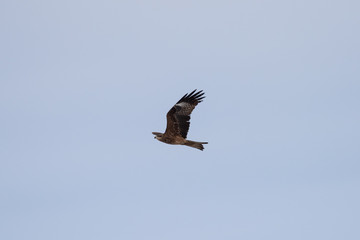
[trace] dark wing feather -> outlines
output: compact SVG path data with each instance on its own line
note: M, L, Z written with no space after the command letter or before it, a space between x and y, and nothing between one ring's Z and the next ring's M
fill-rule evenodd
M167 114L167 127L164 135L170 136L172 137L180 135L186 139L190 124L190 116L196 105L201 102L203 98L205 98L204 94L201 89L201 91L196 92L196 89L189 94L185 94L170 110Z

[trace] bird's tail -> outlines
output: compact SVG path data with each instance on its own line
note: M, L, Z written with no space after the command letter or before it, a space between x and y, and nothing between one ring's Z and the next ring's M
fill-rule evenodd
M203 144L208 144L208 142L199 142L188 140L187 139L184 145L191 147L196 148L202 151L204 149Z

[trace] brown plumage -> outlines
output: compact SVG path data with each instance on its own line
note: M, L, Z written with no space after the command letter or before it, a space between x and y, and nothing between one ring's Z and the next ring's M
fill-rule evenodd
M196 89L189 94L186 94L171 108L167 114L167 125L165 133L153 132L156 139L165 143L170 144L180 145L184 145L196 148L200 150L204 150L203 144L207 144L207 142L199 142L191 141L186 139L190 124L190 116L192 112L198 103L202 102L202 99L205 98L204 94L202 90L197 92L196 93Z

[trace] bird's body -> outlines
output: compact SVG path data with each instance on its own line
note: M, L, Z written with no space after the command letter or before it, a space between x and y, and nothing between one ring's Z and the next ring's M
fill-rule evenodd
M189 94L185 94L169 111L167 114L167 125L165 133L153 132L156 139L162 142L169 144L180 145L184 145L196 148L200 150L204 150L203 144L207 144L207 142L197 142L186 139L190 124L190 116L193 110L197 104L201 102L204 97L202 91L197 91L195 90Z

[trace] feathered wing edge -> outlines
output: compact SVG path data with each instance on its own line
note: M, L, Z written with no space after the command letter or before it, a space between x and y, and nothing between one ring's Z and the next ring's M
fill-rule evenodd
M203 102L201 100L205 98L203 91L203 90L196 92L198 90L196 89L190 93L185 94L176 104L183 102L193 103L192 104Z

